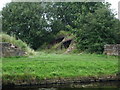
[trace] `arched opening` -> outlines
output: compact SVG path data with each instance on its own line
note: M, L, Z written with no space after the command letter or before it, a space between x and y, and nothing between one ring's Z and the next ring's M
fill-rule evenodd
M64 42L63 43L64 48L67 49L71 43L72 39L70 39Z

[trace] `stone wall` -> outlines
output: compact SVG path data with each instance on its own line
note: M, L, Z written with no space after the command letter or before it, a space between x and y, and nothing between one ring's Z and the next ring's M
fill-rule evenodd
M104 54L111 55L113 55L120 56L120 44L115 44L117 45L112 44L108 44L104 46Z
M7 42L0 42L0 57L7 57L20 56L24 56L25 55L25 51L22 50L18 47L14 45Z

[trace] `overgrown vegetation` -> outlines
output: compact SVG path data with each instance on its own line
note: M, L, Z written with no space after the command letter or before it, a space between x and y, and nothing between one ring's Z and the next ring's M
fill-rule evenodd
M40 3L35 3L37 2L33 3L27 2L28 3L20 2L13 2L9 3L4 9L3 7L2 14L2 18L3 32L5 32L10 35L14 35L18 38L19 38L23 41L30 45L30 47L31 47L36 50L37 49L42 45L45 43L49 43L54 37L54 33L55 34L59 31L55 31L51 29L51 25L49 25L47 21L50 21L45 19L45 15L47 12L49 13L47 10L47 5L44 9L44 3L43 5L40 1ZM46 17L48 17L47 15Z
M93 54L71 54L67 55L63 54L48 54L41 52L35 56L16 58L3 58L2 72L3 82L6 83L11 82L16 83L23 80L26 81L32 82L32 80L37 79L39 80L44 79L55 78L59 78L72 77L72 78L76 77L80 77L87 76L87 77L92 76L111 75L113 75L117 73L118 71L118 58L114 56L110 56Z
M16 37L21 39L23 41L30 45L35 50L42 47L46 44L47 45L53 40L56 38L58 33L62 30L68 32L72 34L76 37L76 43L78 51L82 51L80 52L86 51L92 53L102 53L103 51L103 46L106 44L116 44L120 43L120 39L119 41L120 35L120 21L115 18L115 14L113 14L111 9L109 7L111 6L107 3L97 2L74 2L60 3L56 2L46 3L39 2L41 3L31 3L17 2L12 2L8 4L7 5L7 6L3 8L2 12L2 16L3 32L5 32L10 35L16 35Z
M49 3L39 2L40 3L11 2L4 7L2 11L2 26L3 24L2 31L5 32L0 34L0 38L2 38L2 42L8 42L13 44L19 47L24 50L30 54L34 54L35 53L31 48L35 50L41 49L36 55L25 57L20 57L2 58L2 75L3 83L16 83L28 81L28 82L32 82L36 79L39 81L43 79L55 78L76 77L82 77L86 76L87 77L92 76L94 77L104 75L115 75L118 71L118 58L114 56L110 56L95 54L86 54L82 52L97 53L103 53L103 46L106 44L116 44L120 43L120 21L115 18L115 14L112 13L109 7L109 3L95 2L69 2L63 3L53 2ZM62 40L66 37L70 43L69 39L74 39L74 43L70 44L72 49L74 45L76 45L74 50L72 54L54 54L57 53L62 53L66 51L65 47L61 50L61 43L51 42L60 36L64 36ZM51 45L49 50L45 50L48 48L48 45ZM45 53L41 52L44 48ZM62 45L66 45L63 41ZM69 46L67 42L66 46ZM45 52L51 52L49 54Z
M77 23L83 22L81 25L80 23L79 25L80 29L78 30L76 30L77 44L78 49L82 51L85 51L93 53L103 53L104 49L104 45L109 44L118 44L120 43L118 38L120 38L120 34L118 34L120 29L119 24L120 26L120 21L114 18L114 15L109 11L105 8L100 8L94 11L96 12L93 13L88 13L84 18L80 19L79 18ZM83 25L82 25L84 22L84 27Z
M0 37L2 41L0 41L1 42L8 42L18 47L27 52L28 55L31 55L35 54L34 50L30 48L27 44L19 39L17 41L16 38L14 36L10 36L4 33L0 33Z

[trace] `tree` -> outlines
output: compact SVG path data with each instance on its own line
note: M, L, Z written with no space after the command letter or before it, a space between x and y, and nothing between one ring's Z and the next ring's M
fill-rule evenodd
M118 39L120 35L119 27L120 21L114 18L114 13L113 15L109 8L109 4L105 4L101 2L68 2L62 3L58 2L44 3L17 3L13 2L8 4L5 8L4 7L2 12L3 24L3 31L10 35L16 35L16 37L26 42L33 48L36 49L43 45L45 43L49 44L55 37L59 31L63 30L64 31L68 31L76 35L77 46L79 50L93 52L99 52L99 53L103 51L103 46L106 44L118 43L120 42Z
M110 4L109 3L93 2L92 3L88 2L78 2L76 3L55 3L54 6L55 7L57 12L56 11L56 16L65 26L63 30L68 30L72 32L72 33L76 35L77 47L79 50L84 51L101 53L103 52L103 48L105 44L111 44L120 42L118 40L119 34L118 36L119 29L118 25L119 21L118 20L114 18L114 15L109 8L110 6Z
M120 30L120 27L117 25L120 24L120 21L119 21L115 18L113 13L111 13L109 9L104 7L103 8L99 8L93 13L88 13L87 15L83 16L83 18L78 19L77 23L81 23L77 26L80 28L76 28L79 30L76 30L77 44L78 49L82 51L87 51L93 53L102 53L104 48L104 45L107 44L114 44L118 43L118 39L119 35L117 33L118 30Z
M53 7L55 8L54 12L56 16L56 18L60 20L63 25L64 25L63 30L68 30L66 27L67 26L69 25L70 26L73 28L77 28L76 21L78 18L81 18L88 14L90 11L90 13L94 13L95 10L100 7L104 7L105 5L103 3L99 2L67 2L65 3L54 3ZM79 24L78 22L77 24Z
M50 13L46 11L48 10L46 6L46 5L50 6L48 2L48 4L44 3L30 3L26 2L28 3L23 2L15 3L17 2L12 2L7 5L7 6L3 8L2 14L3 26L3 32L5 32L10 35L14 35L18 38L19 38L28 44L33 48L36 49L40 47L40 46L46 42L50 42L54 36L58 31L54 32L51 29L50 18L48 18L49 14Z
M56 13L58 19L65 25L64 30L68 30L72 32L72 33L76 35L77 46L78 50L83 51L87 51L92 53L96 52L98 53L102 53L104 48L104 45L107 44L111 44L120 43L120 40L117 39L120 37L120 28L118 24L120 24L120 21L113 17L116 16L111 12L110 8L109 10L110 5L109 3L93 2L92 3L88 2L78 2L76 3L55 3L54 6L55 7L57 12Z

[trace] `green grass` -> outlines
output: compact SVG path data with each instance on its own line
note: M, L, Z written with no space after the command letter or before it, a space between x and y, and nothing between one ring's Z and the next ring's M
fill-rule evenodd
M36 78L38 79L53 78L62 77L60 78L69 77L73 77L90 76L108 75L112 75L117 73L118 71L118 58L114 56L110 56L93 54L67 54L69 55L63 54L48 54L44 53L40 52L42 53L37 53L37 55L35 56L24 57L16 58L3 58L2 61L3 77L3 81L9 81L11 82L17 80L23 79L27 80L28 79L32 79Z

